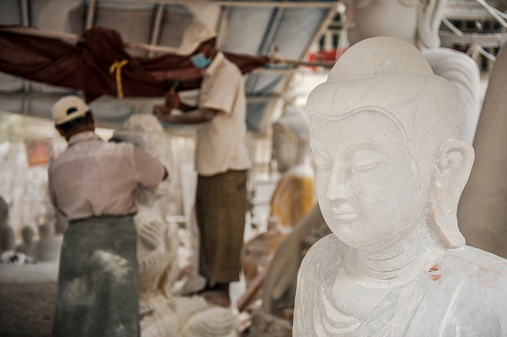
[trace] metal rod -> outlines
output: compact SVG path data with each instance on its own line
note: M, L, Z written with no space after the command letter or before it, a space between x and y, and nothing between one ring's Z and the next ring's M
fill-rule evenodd
M28 7L28 0L21 0L21 13L22 25L27 27L30 25L30 21ZM29 81L25 80L23 80L23 89L24 93L28 94L30 92L31 86ZM27 104L23 104L23 113L26 114L28 107L27 109Z
M335 2L315 1L292 2L262 1L221 1L199 0L146 0L145 3L156 3L160 2L164 4L198 5L206 4L207 5L213 4L230 7L270 8L268 7L277 8L326 8L335 5ZM108 0L112 2L135 3L139 3L139 0Z
M295 66L301 66L318 67L331 68L333 67L335 63L334 61L322 62L314 62L310 61L296 60L280 58L274 58L273 60L274 62L287 64Z
M297 68L279 69L281 68L258 68L253 70L252 69L252 73L257 73L276 74L283 74L292 73L297 71Z
M278 28L284 11L280 9L275 9L276 11L275 17L271 23L270 28L269 26L268 32L262 43L261 47L258 49L258 53L261 54L267 53L266 48L272 41L274 37L275 32ZM248 93L255 85L257 81L257 77L250 76L245 85L245 89ZM283 0L286 1L288 0Z
M50 38L63 39L75 41L79 41L79 36L76 34L62 32L52 31L43 31L31 28L26 27L0 27L0 31L5 31L22 34L34 36L38 36ZM156 52L167 53L174 53L178 50L176 48L164 46L150 45L143 43L129 42L125 41L124 45L131 48L143 49L143 50Z
M149 51L164 53L169 53L174 54L177 52L178 48L164 46L150 45L144 43L130 42L124 42L125 46L127 46L133 48L141 49Z
M24 26L28 26L30 25L30 21L28 8L29 8L28 4L28 0L21 0L21 13L22 25Z
M162 24L162 20L164 12L165 5L161 3L159 3L157 9L152 29L152 34L150 42L150 46L152 46L156 45L159 39ZM153 50L149 50L148 57L153 57L155 53Z
M507 22L505 22L501 16L488 4L483 0L476 0L476 2L477 2L485 8L504 28L507 28Z
M217 36L216 38L218 45L216 46L221 47L223 31L223 19L225 15L225 13L227 9L225 6L221 6L220 9L217 22L215 28L216 33L217 31Z
M460 30L446 18L444 17L443 16L442 21L452 32L458 36L463 36L463 32Z
M267 48L274 38L275 33L278 29L283 15L285 11L281 10L282 9L277 9L275 16L275 17L272 22L271 26L265 39L264 40L262 45L258 53L261 54L265 54L269 52Z
M88 29L92 27L93 25L94 18L95 14L95 6L96 0L88 0L87 4L88 4L86 20L85 27L85 29Z
M338 9L338 4L340 0L333 2L333 6L330 6L329 12L326 17L322 22L320 26L316 31L313 37L306 46L303 50L299 57L301 60L306 55L311 46L316 40L318 38L323 34L336 14Z
M340 0L333 2L333 6L330 7L325 19L322 22L320 26L316 31L313 37L306 46L303 50L298 59L303 59L306 55L311 46L316 40L318 38L323 34L336 14L338 10L338 5L340 2ZM288 89L293 78L294 74L290 74L287 78L282 90L282 92L286 92ZM304 65L315 66L311 63L320 63L318 62L303 62L299 64ZM283 61L289 61L288 59ZM284 105L286 104L284 101ZM302 63L307 63L303 64Z
M71 40L78 41L79 37L75 34L61 32L51 31L43 31L27 27L0 27L0 31L4 31L22 34L26 35L46 37L50 38L67 39Z
M480 46L478 46L477 50L479 53L487 58L492 61L496 61L496 57L490 53L488 52Z
M451 33L445 32L440 32L439 36L442 42L450 43L463 44L463 45L475 43L481 46L486 47L496 47L502 45L507 39L507 33L501 33L481 34L473 33L469 34L465 33L461 36L455 35Z

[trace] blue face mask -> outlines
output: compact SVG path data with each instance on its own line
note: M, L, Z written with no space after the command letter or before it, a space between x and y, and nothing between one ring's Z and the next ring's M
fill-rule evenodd
M202 52L195 55L190 58L191 62L198 68L203 69L207 68L210 63L211 63L211 59L206 58L204 54Z

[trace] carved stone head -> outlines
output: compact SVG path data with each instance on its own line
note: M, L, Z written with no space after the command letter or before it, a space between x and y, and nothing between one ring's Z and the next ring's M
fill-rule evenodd
M348 41L352 45L364 39L379 36L397 37L405 40L420 49L425 48L435 48L440 46L440 41L438 33L446 0L346 0L346 24Z
M464 244L464 239L457 228L456 213L458 200L470 173L474 154L470 145L460 141L464 118L461 98L452 84L443 78L435 75L418 49L403 40L395 38L378 37L362 41L350 48L333 67L327 81L314 89L309 96L306 109L310 124L311 147L315 157L317 192L320 207L327 224L337 237L346 244L357 248L372 247L380 248L392 244L407 235L426 217L434 225L442 240L442 244L450 247Z
M273 124L273 136L272 157L277 160L278 170L282 173L301 163L304 157L309 150L309 127L303 111L299 108L295 106L289 105L286 108L282 117L277 122Z
M161 124L156 117L150 114L137 114L129 117L119 129L115 130L113 137L113 140L118 141L125 141L133 144L145 152L161 161L165 167L169 167L166 160L168 152L163 138L164 132ZM155 190L145 189L138 189L136 192L137 201L139 205L152 205L156 199L156 195Z

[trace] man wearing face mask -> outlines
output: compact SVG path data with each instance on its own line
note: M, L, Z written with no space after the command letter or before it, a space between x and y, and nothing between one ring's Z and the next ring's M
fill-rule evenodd
M181 54L189 55L193 64L203 71L203 79L197 107L190 107L180 102L176 92L171 91L166 95L165 104L154 106L153 112L161 121L180 124L197 124L196 137L195 168L198 174L196 201L197 219L201 235L199 273L208 280L203 295L208 300L224 306L230 306L229 283L238 280L241 269L241 254L247 202L246 180L250 162L245 141L246 131L246 98L242 75L238 67L225 58L224 54L216 49L216 33L204 24L198 23L189 26L185 31L182 44L179 49ZM181 110L183 114L175 114L174 109Z

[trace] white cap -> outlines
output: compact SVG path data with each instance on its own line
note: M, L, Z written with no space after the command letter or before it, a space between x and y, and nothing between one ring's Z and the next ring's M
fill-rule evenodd
M177 53L183 55L189 55L195 51L199 46L202 43L216 37L217 36L216 32L205 24L201 23L194 23L187 27L184 33L181 45L178 49Z
M77 96L66 96L59 99L52 107L52 115L55 125L61 125L81 117L85 116L90 109L86 104L83 99Z

